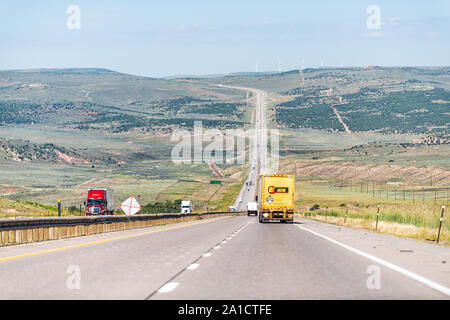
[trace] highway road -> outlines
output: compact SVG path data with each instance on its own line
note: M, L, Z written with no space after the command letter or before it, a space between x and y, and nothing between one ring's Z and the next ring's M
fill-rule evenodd
M420 242L296 218L296 223L290 225L275 223L260 224L256 217L239 216L207 219L199 221L53 241L4 247L0 251L0 299L287 299L450 299L450 249Z
M450 248L420 242L366 231L331 225L296 217L294 224L258 223L258 217L226 216L190 222L131 230L60 240L10 246L0 248L0 299L450 299ZM266 93L260 90L236 88L256 92L255 137L252 148L248 179L255 182L259 174L267 171ZM255 197L256 182L249 186L244 185L235 204L239 210L245 210L246 202Z
M243 87L225 86L226 87L250 92L254 93L256 98L255 107L255 115L253 122L254 134L249 156L250 162L248 177L235 201L234 207L239 211L246 211L246 204L250 201L255 201L255 197L257 193L257 180L260 175L267 173L266 165L267 163L267 134L266 109L267 93L261 90Z

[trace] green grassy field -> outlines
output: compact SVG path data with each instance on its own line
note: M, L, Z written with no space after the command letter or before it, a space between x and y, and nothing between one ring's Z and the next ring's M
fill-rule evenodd
M316 152L292 155L285 157L281 165L288 173L296 173L296 209L302 216L337 224L344 225L374 230L377 208L380 204L380 211L378 231L401 236L433 241L436 239L442 205L448 208L450 192L450 180L448 151L449 145L417 148L403 152L395 151L396 145L383 145L383 147L374 149L380 156L375 159L373 154L362 149L358 152L339 150L341 151ZM450 245L450 224L447 211L442 227L441 242ZM395 166L388 161L395 158ZM316 156L320 159L313 160Z

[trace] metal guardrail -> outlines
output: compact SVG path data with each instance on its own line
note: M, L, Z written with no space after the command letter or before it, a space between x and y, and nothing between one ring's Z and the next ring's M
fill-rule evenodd
M221 211L217 212L185 213L146 214L129 216L123 215L93 216L75 217L77 216L59 217L46 217L6 218L0 219L0 231L42 227L72 226L77 225L86 225L104 223L125 222L134 221L157 220L172 218L176 218L208 215L215 214L228 214L232 213L235 214L244 212L236 212Z

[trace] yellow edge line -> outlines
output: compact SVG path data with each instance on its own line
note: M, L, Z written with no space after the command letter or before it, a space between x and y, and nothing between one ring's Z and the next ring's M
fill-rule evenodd
M19 255L2 258L0 258L0 262L3 262L37 255L54 252L76 248L97 244L113 241L136 237L155 233L172 230L184 228L205 223L209 223L215 221L222 220L231 216L225 216L227 217L222 217L207 221L185 224L177 226L160 229L145 232L106 239L95 241L74 245L63 247L45 250Z

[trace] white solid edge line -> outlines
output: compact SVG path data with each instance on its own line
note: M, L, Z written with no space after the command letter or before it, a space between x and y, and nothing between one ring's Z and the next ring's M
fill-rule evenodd
M194 264L196 263L189 265L187 268L187 270L194 270L198 268L199 266L199 264Z
M426 278L403 268L369 254L339 242L333 239L316 232L300 226L296 225L299 228L329 241L346 249L366 258L382 265L390 269L398 272L429 287L446 295L450 297L450 289L444 286Z
M167 293L175 289L179 284L179 283L174 282L170 282L166 284L157 291L160 293Z

